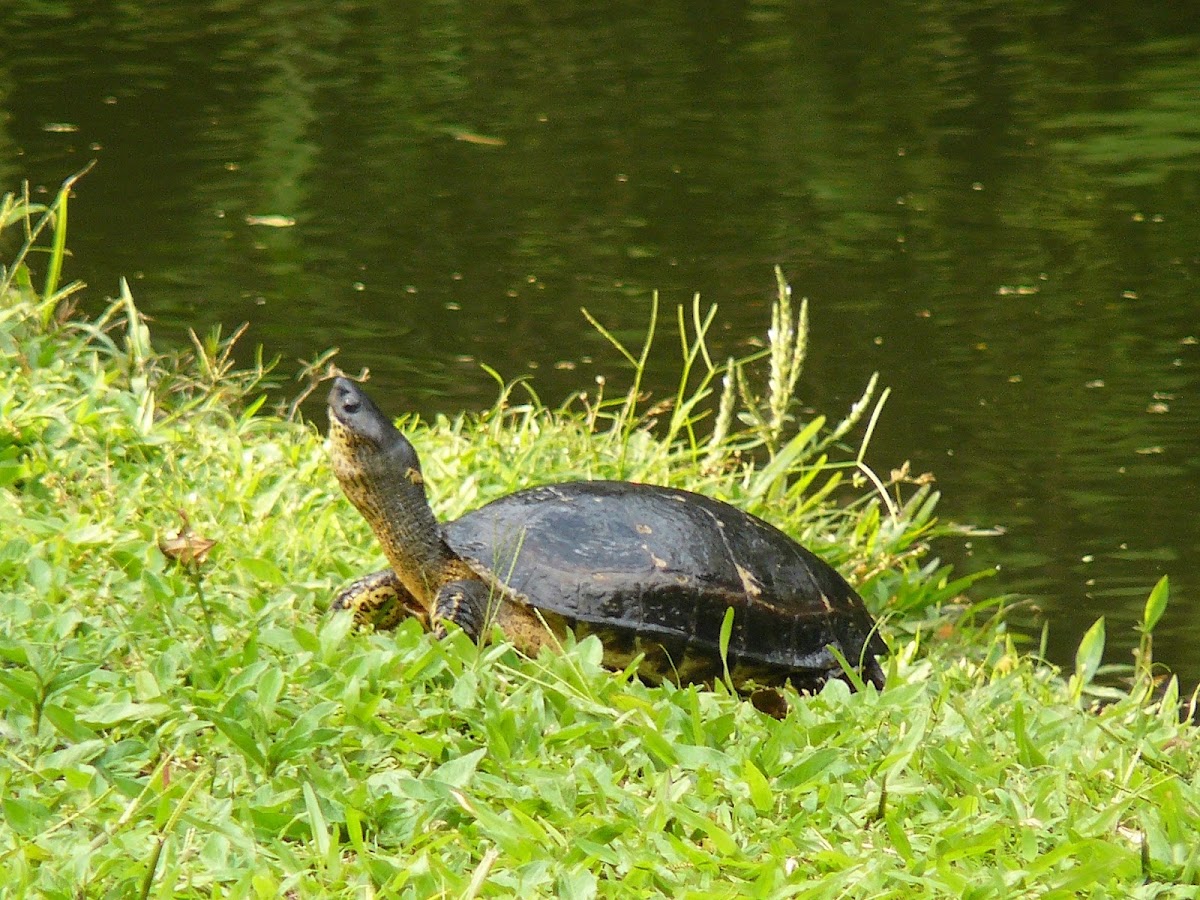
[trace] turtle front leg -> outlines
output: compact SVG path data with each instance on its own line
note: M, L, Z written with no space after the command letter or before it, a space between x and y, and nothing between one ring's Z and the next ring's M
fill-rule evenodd
M434 602L432 617L433 633L440 638L446 635L446 622L452 622L460 627L474 643L479 643L489 621L490 588L479 580L461 579L448 582L439 589Z
M393 629L405 618L417 618L427 631L429 627L429 613L403 585L391 568L360 577L337 594L331 606L331 611L350 610L353 614L355 626L361 628L370 626L377 630Z

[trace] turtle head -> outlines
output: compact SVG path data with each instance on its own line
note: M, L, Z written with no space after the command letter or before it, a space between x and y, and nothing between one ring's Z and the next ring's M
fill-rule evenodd
M337 377L329 391L329 428L334 456L342 454L356 457L363 461L376 456L382 462L384 457L393 458L398 465L419 466L413 446L380 410L361 387L348 378Z
M334 381L328 396L329 434L330 452L338 479L346 487L346 480L412 478L414 472L419 479L420 464L414 448L357 383L339 376Z

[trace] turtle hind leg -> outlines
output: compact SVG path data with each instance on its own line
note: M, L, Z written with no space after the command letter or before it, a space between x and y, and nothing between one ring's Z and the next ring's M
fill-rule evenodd
M447 634L446 623L453 623L463 630L474 643L479 643L490 619L491 589L481 581L470 579L461 579L448 582L440 588L434 601L432 616L433 633L440 638Z
M416 618L427 630L429 626L429 613L401 583L393 571L389 568L359 578L338 593L331 604L331 612L346 610L352 611L356 627L362 628L371 627L377 630L394 629L404 618Z

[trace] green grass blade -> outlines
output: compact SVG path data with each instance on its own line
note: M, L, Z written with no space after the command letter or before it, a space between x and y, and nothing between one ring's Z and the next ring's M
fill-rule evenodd
M1141 626L1141 630L1147 634L1153 631L1166 609L1169 602L1170 590L1169 576L1163 574L1150 593L1144 607Z
M96 165L94 160L64 181L56 197L47 214L53 216L54 225L47 269L42 295L40 316L43 329L48 327L53 319L54 313L60 298L58 291L66 249L69 199L73 186Z

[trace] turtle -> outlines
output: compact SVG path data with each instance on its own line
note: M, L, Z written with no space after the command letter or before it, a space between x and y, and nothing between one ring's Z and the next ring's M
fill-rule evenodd
M341 376L334 379L328 398L330 457L342 490L372 528L391 567L357 579L334 598L332 610L352 610L357 624L385 628L413 616L440 637L454 624L479 643L497 628L518 651L534 657L543 647L559 647L567 632L600 637L604 666L622 671L638 660L637 675L646 682L710 683L726 674L740 692L790 683L801 691L817 690L831 677L847 679L835 651L857 668L863 680L883 689L885 677L879 658L889 651L862 599L836 570L776 527L727 503L687 490L627 481L577 481L534 486L503 496L448 523L438 522L429 503L420 461L411 443L356 382ZM720 651L727 610L734 611L724 659Z

